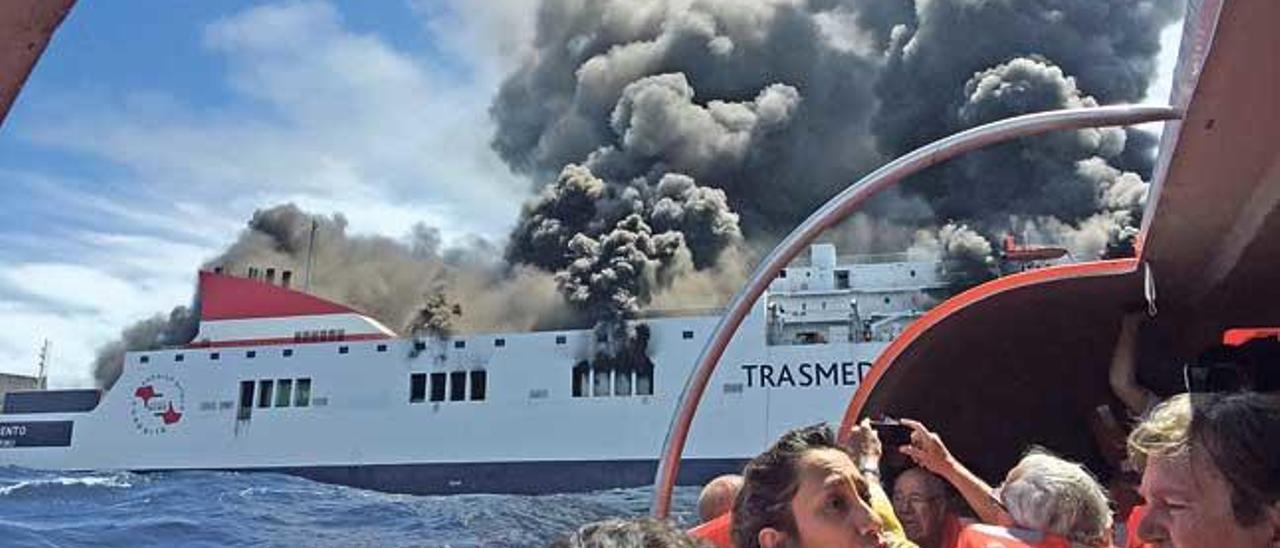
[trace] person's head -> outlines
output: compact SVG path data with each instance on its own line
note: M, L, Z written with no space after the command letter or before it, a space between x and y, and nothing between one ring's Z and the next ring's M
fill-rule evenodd
M949 503L945 482L938 476L920 467L912 467L899 474L894 483L892 497L895 514L899 517L908 538L923 548L931 548L940 544L946 519L951 510Z
M745 468L743 488L734 504L731 535L737 548L880 546L882 523L870 507L871 486L861 474L846 450L839 446L831 429L824 424L788 431L769 449L752 460Z
M1079 465L1038 450L1033 450L1021 459L1009 472L999 491L999 497L1015 523L1020 527L1061 536L1076 542L1088 545L1106 544L1112 524L1111 514L1105 490L1089 472Z
M743 477L738 474L725 474L715 478L706 484L700 493L697 504L700 521L706 522L716 518L730 511L743 483Z
M1143 467L1141 491L1148 503L1147 512L1137 530L1145 541L1173 547L1210 546L1225 548L1280 545L1280 399L1252 392L1229 394L1181 394L1155 407L1130 435L1128 442L1134 461Z
M635 518L633 519L612 519L586 524L567 537L557 540L550 545L553 548L628 548L633 547L656 548L696 548L700 546L698 541L665 521L649 518Z

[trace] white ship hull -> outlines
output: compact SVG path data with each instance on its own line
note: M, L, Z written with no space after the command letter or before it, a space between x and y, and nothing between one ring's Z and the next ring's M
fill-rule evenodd
M410 338L277 343L200 341L207 346L128 353L122 376L91 410L60 413L58 407L0 414L0 464L43 469L148 471L197 469L282 471L331 482L395 492L420 493L541 493L649 485L674 409L689 371L718 320L717 316L645 319L650 335L646 354L653 364L652 393L645 396L639 372L618 372L611 382L599 372L575 384L575 366L581 368L596 346L595 331L583 330L461 336L424 342ZM778 319L763 301L734 338L709 386L692 428L681 470L682 483L695 483L738 468L786 429L822 421L839 421L856 387L888 340L779 344L767 335ZM832 333L849 333L847 324ZM264 383L272 386L264 400Z

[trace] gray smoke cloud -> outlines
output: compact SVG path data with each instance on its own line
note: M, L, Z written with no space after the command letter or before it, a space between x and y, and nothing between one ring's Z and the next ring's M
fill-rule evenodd
M293 288L301 289L306 275L307 255L311 253L310 286L308 292L352 307L403 334L417 330L443 335L452 330L521 330L573 323L574 317L556 291L555 277L530 266L510 266L501 260L501 248L481 238L471 238L454 247L443 246L438 230L418 224L405 239L350 234L343 215L313 215L290 203L256 211L238 238L222 253L205 264L204 268L222 267L228 273L244 276L250 266L294 271ZM158 316L125 328L121 338L101 348L95 361L95 378L101 386L109 386L119 374L124 352L185 344L195 336L199 302L193 307L178 307L168 317Z
M536 199L528 202L506 253L513 263L533 265L555 273L556 283L570 305L591 319L615 322L633 316L652 300L654 293L687 273L715 265L725 250L734 247L741 239L737 216L729 211L723 191L698 186L691 177L667 172L654 185L639 177L624 184L608 183L583 166L566 165L555 183L544 188Z
M994 258L991 243L978 232L963 224L948 223L937 230L922 230L917 232L915 242L906 250L909 256L941 261L945 268L944 275L947 283L955 287L968 287L994 278L999 275L998 266Z
M752 1L650 2L549 0L541 3L533 54L504 81L490 109L497 126L492 146L514 169L545 185L568 164L581 164L610 184L625 184L639 176L653 182L667 173L678 173L725 191L730 205L741 217L748 234L790 225L853 177L880 162L866 126L874 100L871 90L876 72L872 37L842 32L853 28L851 8L835 2Z
M506 78L490 109L497 126L492 146L515 171L529 175L536 188L563 187L566 176L584 169L599 185L571 193L574 205L551 209L542 195L525 208L507 256L579 280L601 260L582 261L583 250L601 248L574 236L580 233L596 242L627 214L588 215L582 211L614 211L666 175L687 176L697 188L723 190L729 214L737 213L747 249L767 246L819 204L872 167L944 135L1004 117L1036 111L1141 100L1154 74L1160 30L1181 15L1177 0L927 0L673 0L652 2L547 0L541 4L532 54ZM1151 167L1154 138L1126 129L1100 129L1028 139L968 156L912 180L901 194L885 196L870 206L866 217L848 222L834 236L861 251L902 250L922 227L939 239L973 236L991 241L1011 230L1067 246L1081 259L1120 249L1132 234ZM582 292L614 290L607 284L561 284L578 299L631 304L636 292L591 298ZM704 252L694 252L693 276L708 266ZM689 243L699 233L681 232Z
M199 314L195 306L180 306L172 309L168 315L159 314L135 323L122 330L119 339L110 342L98 349L92 366L95 382L102 387L110 387L120 374L126 352L132 351L153 350L185 344L194 338L197 333Z

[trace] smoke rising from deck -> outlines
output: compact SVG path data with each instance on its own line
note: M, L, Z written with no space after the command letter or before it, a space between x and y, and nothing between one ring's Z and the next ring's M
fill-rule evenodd
M879 164L940 137L999 118L1042 110L1139 101L1154 77L1160 30L1181 15L1180 0L543 0L539 7L533 41L496 91L489 110L496 127L491 146L513 171L529 177L531 192L506 242L476 241L445 249L435 230L421 226L406 240L348 234L342 216L314 216L287 205L259 211L235 244L213 262L241 273L252 264L293 270L300 284L312 221L317 224L312 290L401 329L417 319L435 329L520 329L573 317L619 334L618 322L654 305L676 308L719 304L736 289L757 257L820 204ZM1006 232L1069 248L1077 260L1123 251L1135 232L1151 171L1155 138L1130 129L1099 129L1020 140L964 157L921 174L873 203L830 235L847 252L927 251L962 266L957 281L987 277L996 261L993 243ZM109 351L169 344L188 331L192 312L176 312L133 327L98 357L99 381L113 376Z
M222 267L229 274L245 276L250 266L294 271L292 287L300 289L306 277L307 255L311 249L310 293L350 306L406 335L416 326L429 334L443 335L452 330L525 330L548 325L562 325L573 321L573 315L556 292L554 277L530 266L509 266L500 259L500 248L484 239L472 238L455 247L443 246L438 230L418 224L405 239L350 234L342 214L318 215L306 212L291 203L256 211L237 239L222 254L204 264L204 268ZM167 316L157 316L125 328L120 339L100 348L94 366L95 379L101 386L109 386L120 373L124 351L153 349L187 343L195 336L199 303L192 307L179 307Z
M643 264L668 264L681 246L674 235L692 242L698 231L658 236L621 213L583 216L582 210L616 211L665 177L684 176L694 188L723 191L726 216L737 214L745 249L767 247L820 203L876 165L942 136L1000 118L1037 111L1139 101L1155 73L1160 30L1180 15L1182 4L1174 0L1009 1L1005 0L657 0L648 2L547 0L541 4L532 54L507 76L490 108L497 128L491 145L515 172L527 174L540 195L525 208L508 249L508 259L557 272L560 279L634 279L622 293L610 284L560 284L571 299L612 306L614 316L633 310L636 295L677 283L683 277L642 276ZM994 259L990 243L1008 231L1066 245L1081 259L1118 249L1133 235L1150 171L1154 139L1128 129L1086 129L1016 142L971 155L914 178L902 192L876 199L865 216L838 229L834 237L863 252L902 250L923 228L933 240L962 240L963 258L985 249L989 259L970 262L978 272ZM590 177L594 190L572 195L579 208L544 207L546 189L564 186L565 177ZM593 242L626 223L643 250L601 258ZM621 276L597 276L599 263L630 264ZM694 249L692 276L712 264Z

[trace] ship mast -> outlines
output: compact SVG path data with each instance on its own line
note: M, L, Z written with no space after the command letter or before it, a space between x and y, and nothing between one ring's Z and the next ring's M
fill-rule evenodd
M304 285L304 291L310 293L310 284L312 260L312 254L317 226L317 222L313 219L311 223L305 268Z
M47 390L47 366L51 347L51 343L48 339L44 339L39 356L38 365L38 389L43 390Z

